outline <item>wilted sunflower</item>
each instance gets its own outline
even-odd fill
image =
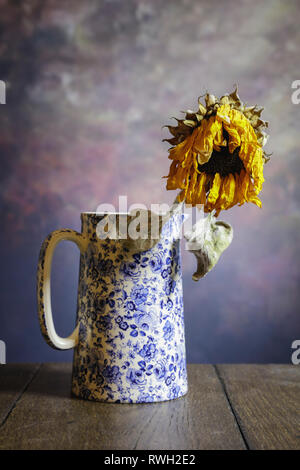
[[[231,94],[222,96],[219,100],[213,95],[205,94],[205,107],[198,98],[199,108],[197,112],[187,111],[185,118],[181,120],[177,119],[177,126],[167,126],[173,137],[167,140],[172,146],[169,150],[169,157],[172,161],[167,182],[167,190],[181,189],[177,199],[193,205],[204,204],[204,212],[210,212],[215,208],[217,216],[221,210],[229,209],[236,204],[241,205],[245,202],[252,202],[261,208],[261,202],[258,196],[264,180],[263,173],[264,163],[270,159],[262,148],[265,144],[268,136],[262,129],[268,127],[268,123],[260,118],[263,108],[255,106],[247,107],[241,102],[236,89]]]

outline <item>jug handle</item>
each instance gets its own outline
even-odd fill
[[[85,239],[82,234],[70,229],[62,229],[51,232],[42,245],[39,256],[37,275],[37,290],[38,312],[41,331],[47,343],[55,349],[63,350],[70,349],[76,346],[78,342],[78,335],[79,325],[76,326],[72,334],[68,338],[63,338],[57,335],[54,325],[51,306],[51,293],[50,286],[52,259],[54,251],[58,243],[65,240],[74,242],[82,254],[85,247]]]

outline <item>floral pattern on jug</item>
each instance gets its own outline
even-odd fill
[[[82,213],[82,236],[86,242],[81,247],[77,315],[77,341],[74,350],[72,385],[72,392],[75,396],[86,399],[99,401],[137,403],[163,401],[180,397],[187,392],[187,381],[181,263],[180,244],[179,235],[183,217],[181,213],[174,214],[164,225],[158,242],[149,250],[136,253],[134,246],[128,247],[120,240],[98,240],[96,228],[103,215]],[[39,288],[40,306],[39,310],[42,331],[49,343],[48,331],[43,312],[43,289]],[[46,248],[41,250],[40,266],[43,266]]]

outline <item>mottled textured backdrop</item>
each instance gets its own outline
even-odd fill
[[[130,203],[172,202],[175,193],[165,191],[165,181],[160,178],[168,173],[167,144],[161,141],[168,133],[161,127],[182,110],[195,107],[198,96],[208,90],[219,95],[231,90],[237,82],[243,101],[266,106],[264,118],[269,120],[271,137],[266,149],[274,154],[265,169],[265,182],[262,195],[263,209],[248,205],[222,213],[222,218],[233,224],[235,232],[234,240],[214,270],[197,284],[190,279],[195,265],[193,255],[184,252],[184,291],[188,360],[194,362],[290,362],[292,340],[300,338],[299,304],[300,200],[299,120],[300,106],[291,103],[291,82],[300,78],[299,63],[300,37],[300,2],[295,0],[244,0],[226,1],[164,0],[40,1],[1,1],[0,79],[7,83],[7,105],[0,105],[1,121],[0,141],[1,145],[1,302],[0,339],[7,342],[7,361],[26,361],[69,360],[72,353],[51,350],[43,341],[38,326],[35,296],[36,263],[41,242],[50,231],[62,227],[80,229],[79,213],[84,210],[94,211],[101,202],[117,203],[119,194],[126,194]],[[55,254],[52,284],[55,319],[59,334],[69,334],[74,324],[79,255],[76,248],[64,241]]]

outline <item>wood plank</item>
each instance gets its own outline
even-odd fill
[[[189,365],[188,370],[190,388],[187,395],[176,400],[152,404],[113,404],[90,402],[70,397],[71,364],[45,364],[41,369],[0,431],[0,449],[125,449],[159,449],[163,450],[180,449],[244,449],[244,443],[222,387],[213,367],[209,365]]]
[[[32,379],[40,366],[39,364],[6,364],[0,366],[0,427],[8,416],[12,408],[13,408]]]
[[[251,449],[277,449],[281,450],[288,449],[300,449],[300,367],[291,365],[221,365],[217,367],[224,384],[237,419],[248,444]]]

